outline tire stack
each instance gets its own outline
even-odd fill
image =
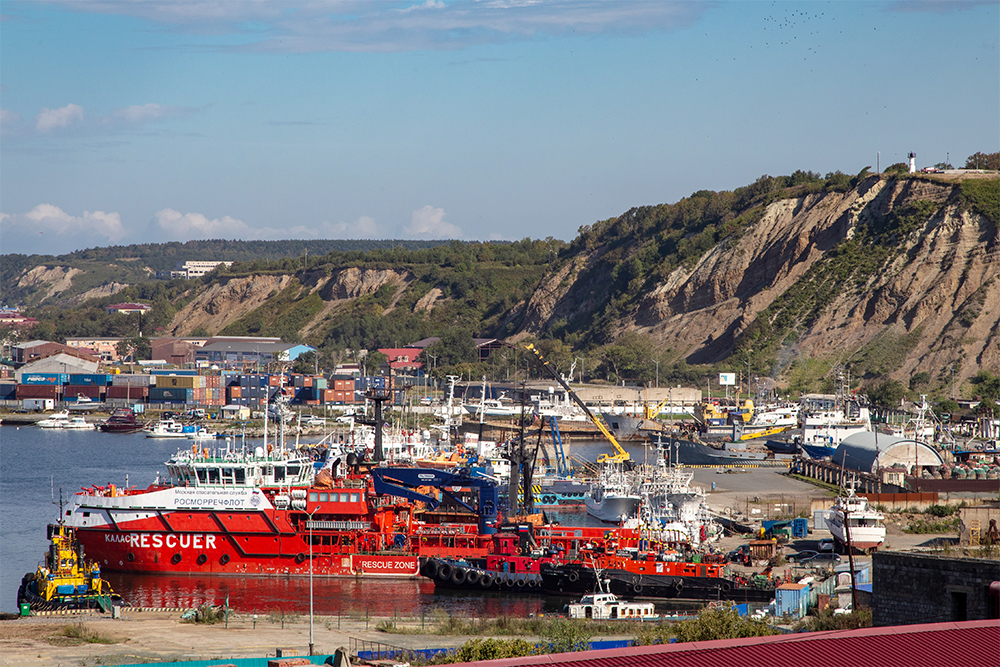
[[[496,590],[514,592],[538,591],[541,587],[541,577],[536,573],[512,573],[494,572],[471,566],[465,563],[433,558],[425,561],[421,566],[420,571],[422,575],[434,581],[436,586],[474,591]]]

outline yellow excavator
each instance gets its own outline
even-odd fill
[[[615,454],[601,454],[597,459],[598,464],[606,461],[623,462],[632,460],[630,455],[618,442],[602,419],[595,415],[591,411],[563,379],[556,369],[549,363],[531,343],[522,346],[534,354],[545,369],[546,368],[572,399],[584,412],[608,440],[615,450]]]

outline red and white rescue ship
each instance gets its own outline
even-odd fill
[[[167,477],[143,488],[90,487],[74,495],[64,515],[65,523],[74,528],[87,553],[106,571],[149,573],[192,573],[272,575],[307,575],[311,571],[318,576],[419,576],[419,556],[485,556],[492,540],[489,527],[484,531],[482,516],[467,515],[468,523],[430,524],[414,518],[422,503],[394,496],[376,494],[374,474],[338,472],[338,465],[315,462],[306,454],[280,449],[271,453],[258,446],[253,452],[228,448],[218,452],[195,444],[190,450],[181,450],[167,462]],[[428,482],[442,491],[449,474],[427,470]]]

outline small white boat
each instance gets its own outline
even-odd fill
[[[50,416],[35,423],[35,425],[41,428],[62,428],[65,423],[69,421],[69,415],[68,411],[62,411],[51,414]]]
[[[189,433],[185,432],[183,424],[172,419],[162,419],[157,422],[146,429],[146,438],[187,438]]]
[[[67,411],[55,413],[48,418],[40,421],[35,424],[41,428],[48,429],[87,430],[93,430],[96,428],[95,424],[87,422],[84,417],[78,416],[70,416]]]
[[[214,440],[218,438],[218,434],[207,430],[201,427],[196,427],[194,431],[185,433],[188,439],[195,440]]]
[[[632,602],[619,600],[614,594],[607,592],[598,592],[593,594],[583,596],[579,602],[568,604],[566,609],[570,618],[579,619],[612,620],[655,620],[659,617],[652,602]]]

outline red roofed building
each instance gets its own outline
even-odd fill
[[[681,643],[534,656],[456,664],[489,667],[518,667],[531,665],[567,667],[809,667],[997,667],[1000,663],[1000,620],[987,620],[869,628],[856,630],[800,633],[741,639]]]
[[[394,370],[418,370],[423,368],[424,363],[416,361],[417,358],[424,350],[420,348],[412,347],[407,348],[393,348],[377,349],[380,353],[385,354],[388,358],[388,365]]]

